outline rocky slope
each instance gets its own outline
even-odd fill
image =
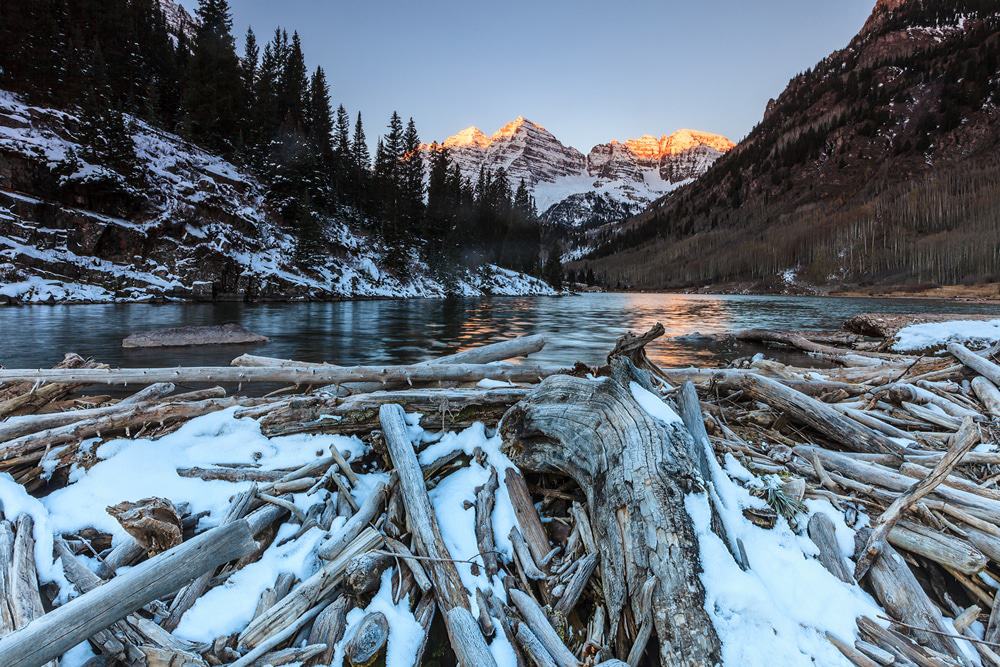
[[[471,295],[487,293],[523,294],[552,292],[543,282],[495,267],[457,277],[447,288],[422,265],[413,251],[406,272],[387,268],[382,245],[358,231],[358,218],[349,211],[324,223],[325,256],[297,262],[293,238],[270,218],[259,183],[229,163],[178,138],[135,120],[133,138],[144,183],[139,187],[126,185],[108,168],[82,160],[82,148],[73,140],[79,124],[73,115],[59,110],[30,106],[8,92],[0,91],[0,301],[54,302],[168,299],[266,300],[425,296],[443,296],[446,292]]]
[[[543,220],[551,225],[569,230],[622,220],[639,211],[656,198],[701,175],[717,159],[735,144],[724,137],[694,130],[683,130],[657,138],[649,135],[620,142],[615,140],[593,147],[586,156],[574,148],[565,145],[541,125],[519,117],[489,136],[476,127],[469,127],[441,142],[467,178],[475,182],[481,169],[494,170],[504,168],[515,186],[522,178],[531,189]],[[428,156],[432,146],[423,145],[424,154]]]
[[[629,222],[595,232],[600,250],[584,263],[610,284],[650,289],[733,284],[773,290],[792,283],[810,285],[922,285],[996,281],[1000,276],[1000,158],[1000,5],[992,0],[879,0],[869,19],[849,45],[791,80],[785,90],[768,104],[762,120],[746,138],[689,187],[659,201]]]

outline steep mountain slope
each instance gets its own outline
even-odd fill
[[[323,257],[299,260],[291,234],[273,222],[258,182],[229,163],[176,137],[135,120],[133,138],[144,184],[139,187],[128,185],[105,165],[88,163],[74,137],[79,130],[78,118],[60,110],[30,106],[14,95],[0,90],[0,301],[99,301],[183,298],[245,300],[421,296],[494,293],[551,293],[543,282],[494,267],[456,277],[447,287],[432,276],[413,251],[406,272],[387,268],[384,246],[358,231],[360,220],[349,210],[327,220],[323,230]]]
[[[522,178],[531,189],[543,221],[564,229],[581,228],[622,220],[639,211],[654,199],[699,176],[720,156],[735,145],[725,137],[693,130],[683,130],[657,138],[649,135],[621,142],[615,140],[593,147],[586,157],[578,150],[564,145],[549,131],[532,121],[519,117],[489,136],[476,127],[469,127],[441,142],[467,179],[475,183],[481,169],[496,170],[503,167],[515,186]],[[429,156],[432,145],[423,145],[424,156]]]
[[[784,92],[769,104],[760,125],[693,184],[660,201],[623,226],[602,230],[603,247],[584,263],[612,285],[657,288],[737,282],[772,288],[792,277],[809,283],[949,283],[1000,280],[1000,109],[1000,5],[993,0],[879,0],[869,20],[847,47],[829,56],[813,69],[793,78]]]

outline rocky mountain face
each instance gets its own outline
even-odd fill
[[[689,187],[656,201],[648,210],[623,224],[594,231],[596,253],[582,262],[610,284],[651,289],[730,285],[753,289],[779,289],[790,281],[808,285],[915,285],[1000,281],[1000,96],[1000,5],[994,0],[879,0],[868,20],[850,44],[790,81],[786,89],[768,104],[762,120],[746,138]]]
[[[323,257],[298,258],[294,240],[267,209],[261,183],[229,162],[134,118],[133,138],[142,184],[127,185],[104,165],[89,163],[76,139],[80,125],[73,113],[30,105],[15,95],[0,89],[0,302],[89,302],[186,299],[203,300],[289,300],[361,297],[440,296],[446,294],[549,294],[552,290],[542,281],[494,266],[460,275],[446,288],[421,261],[415,248],[405,271],[385,260],[388,248],[362,232],[359,216],[349,209],[323,222]]]
[[[522,178],[532,191],[543,220],[551,225],[566,229],[583,228],[619,221],[638,212],[654,199],[703,174],[716,159],[733,147],[733,143],[723,136],[692,130],[683,130],[657,138],[649,135],[621,142],[615,140],[593,147],[587,155],[562,143],[541,125],[519,117],[489,136],[476,127],[469,127],[447,138],[442,144],[467,178],[475,182],[481,169],[493,170],[504,168],[515,186]],[[423,145],[424,156],[431,154],[432,145]]]
[[[186,9],[174,0],[160,0],[160,5],[167,23],[167,25],[171,32],[176,35],[183,34],[187,37],[189,41],[193,39],[197,30],[198,25],[196,21]]]

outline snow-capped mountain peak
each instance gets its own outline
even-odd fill
[[[481,169],[492,170],[505,169],[512,184],[516,185],[522,178],[532,190],[539,210],[545,220],[561,225],[585,226],[594,221],[593,209],[612,211],[608,215],[617,219],[633,214],[657,197],[701,175],[720,156],[734,146],[733,142],[721,135],[689,129],[658,136],[648,134],[622,141],[614,140],[593,147],[586,156],[575,148],[563,144],[545,127],[519,115],[489,136],[474,125],[446,138],[439,146],[447,148],[465,177],[474,182]],[[425,157],[430,154],[431,144],[421,147]],[[582,210],[578,204],[585,199],[589,202]],[[601,224],[611,221],[605,217],[600,220]]]

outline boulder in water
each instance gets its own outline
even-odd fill
[[[232,323],[223,325],[173,327],[132,334],[126,337],[122,343],[122,348],[140,348],[178,346],[235,344],[261,343],[269,341],[267,337],[250,331],[238,324]]]

